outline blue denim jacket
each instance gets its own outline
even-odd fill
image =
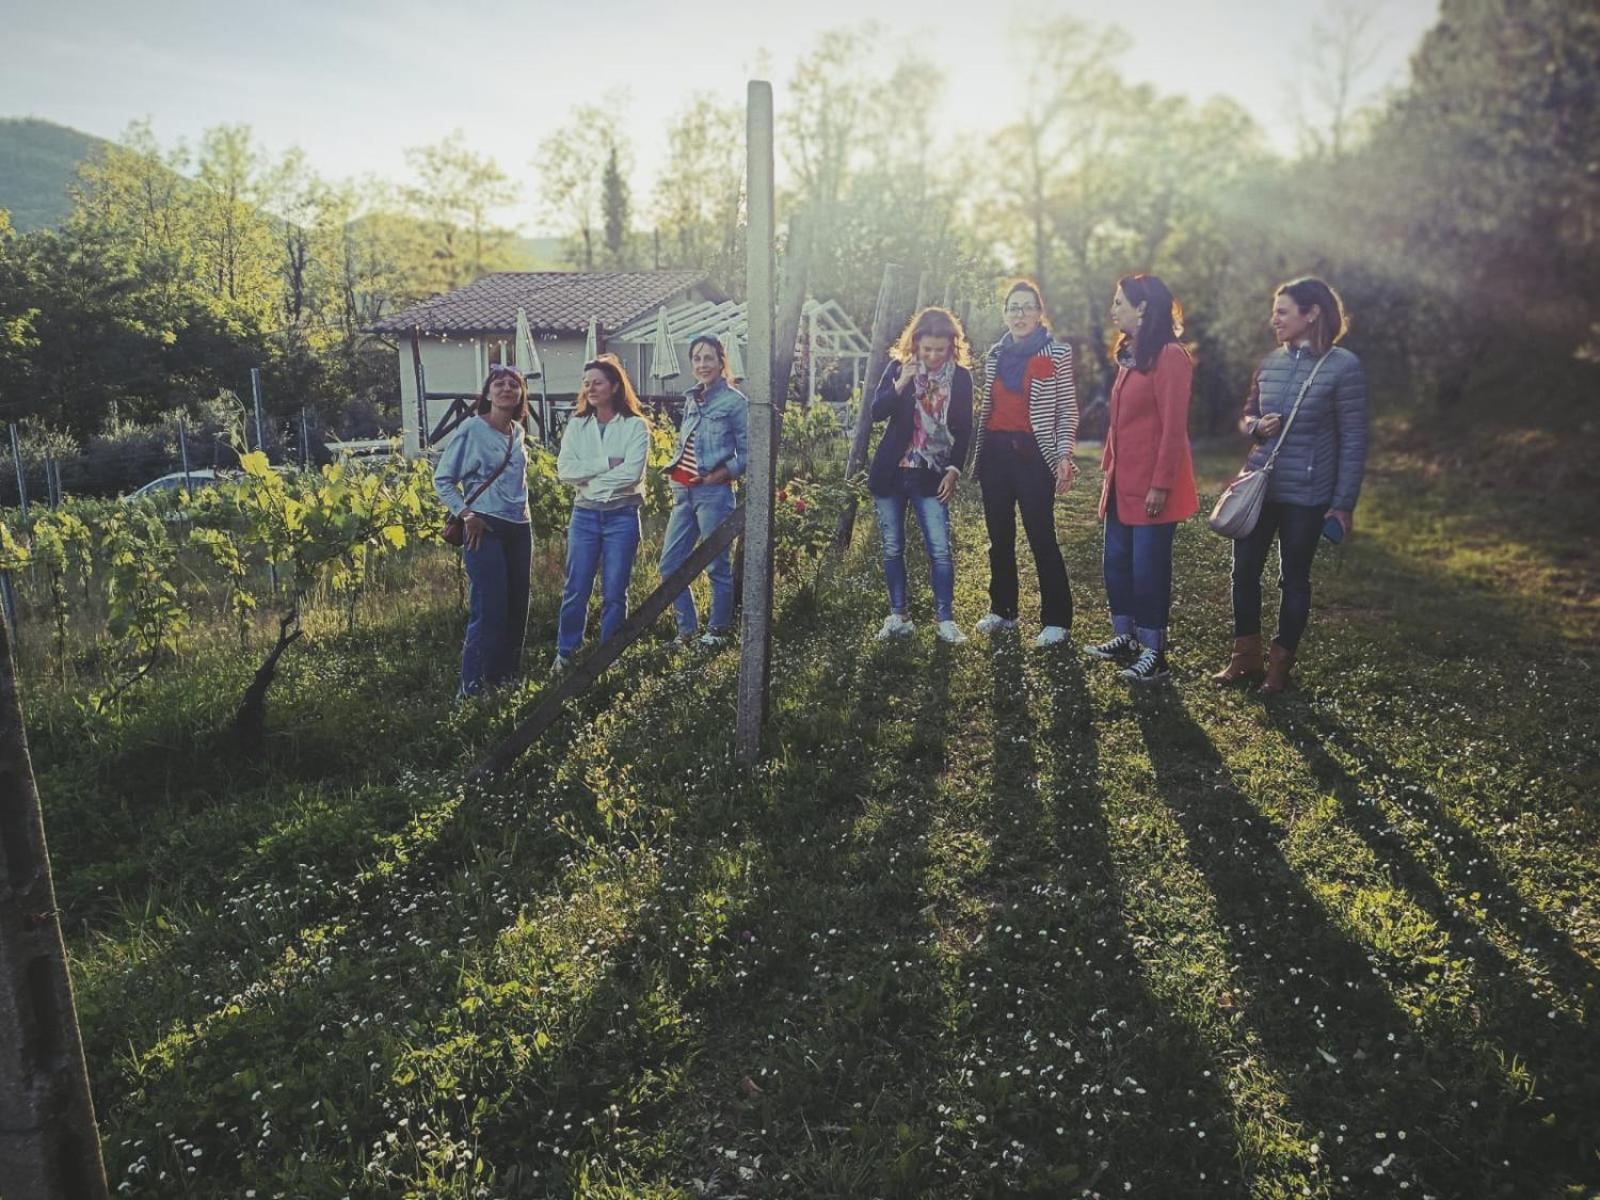
[[[667,465],[668,470],[681,459],[688,437],[695,435],[695,457],[700,475],[709,474],[718,467],[726,467],[731,478],[740,478],[745,471],[747,455],[748,401],[742,393],[719,378],[707,386],[697,384],[686,391],[685,409],[672,459]]]

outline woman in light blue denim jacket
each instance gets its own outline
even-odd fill
[[[521,427],[528,414],[526,382],[516,368],[495,364],[484,383],[475,414],[457,428],[445,446],[434,473],[435,490],[452,513],[465,519],[464,563],[470,586],[469,618],[463,646],[459,695],[469,696],[513,676],[519,667],[527,620],[532,539],[527,483],[527,455]],[[467,501],[490,479],[487,487],[467,507]]]
[[[704,334],[690,342],[690,366],[697,383],[687,391],[685,408],[673,455],[666,468],[673,502],[661,555],[660,574],[665,580],[688,558],[700,540],[710,535],[735,507],[733,481],[745,473],[747,450],[747,398],[729,383],[726,351],[720,339]],[[725,549],[710,563],[711,606],[701,644],[710,647],[724,645],[731,631],[734,601],[734,585],[730,550]],[[673,600],[680,641],[691,641],[698,629],[698,616],[692,595],[687,588]]]

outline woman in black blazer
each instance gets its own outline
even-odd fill
[[[937,637],[954,645],[967,641],[953,617],[954,566],[949,509],[972,436],[973,392],[969,347],[958,320],[946,309],[931,307],[918,311],[903,333],[875,393],[872,410],[873,421],[889,420],[867,478],[882,539],[890,612],[876,636],[881,640],[911,634],[904,555],[906,506],[914,508],[929,557]]]

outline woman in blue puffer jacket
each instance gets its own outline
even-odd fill
[[[1229,664],[1211,678],[1220,685],[1259,678],[1263,672],[1261,637],[1261,575],[1274,538],[1279,542],[1281,599],[1277,634],[1271,645],[1260,692],[1270,694],[1284,691],[1310,611],[1312,561],[1325,526],[1341,538],[1349,533],[1364,473],[1367,450],[1367,401],[1365,373],[1357,356],[1337,344],[1349,327],[1341,299],[1325,281],[1304,277],[1277,288],[1270,322],[1280,346],[1261,361],[1244,407],[1241,430],[1255,440],[1246,465],[1260,469],[1271,454],[1304,387],[1305,394],[1272,470],[1262,514],[1251,534],[1234,542],[1232,576],[1235,641]]]

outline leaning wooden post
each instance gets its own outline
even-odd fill
[[[413,324],[410,336],[413,369],[416,389],[417,451],[418,456],[424,453],[429,449],[428,438],[429,434],[428,425],[429,416],[427,403],[426,378],[420,343],[420,325]]]
[[[872,428],[871,408],[873,395],[886,365],[890,342],[899,333],[910,314],[905,310],[913,298],[909,293],[913,283],[910,271],[893,263],[886,265],[875,310],[866,373],[861,382],[861,400],[846,468],[846,479],[852,479],[863,469]],[[834,554],[842,554],[848,547],[852,535],[856,510],[856,500],[853,492],[840,516],[832,549]]]
[[[109,1196],[63,940],[55,902],[38,793],[32,773],[8,630],[0,621],[0,1178],[6,1200],[104,1200]]]
[[[749,399],[748,458],[743,488],[746,517],[736,749],[739,762],[752,765],[759,756],[766,709],[773,591],[772,560],[774,481],[775,410],[772,393],[775,310],[775,253],[773,99],[770,82],[750,81],[747,96],[747,188],[748,206],[747,249],[748,348],[746,392]]]

